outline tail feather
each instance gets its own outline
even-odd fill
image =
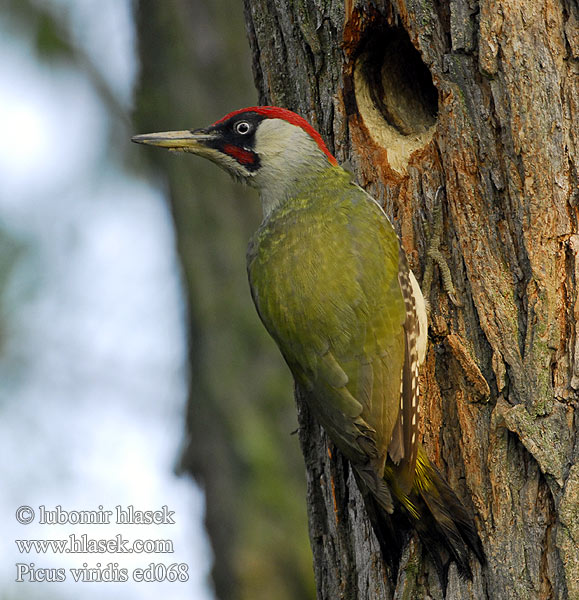
[[[454,561],[461,576],[472,579],[472,572],[469,562],[471,551],[482,565],[486,564],[484,552],[472,517],[446,482],[441,474],[430,462],[426,456],[423,449],[419,447],[416,465],[415,480],[412,490],[407,496],[396,484],[396,467],[392,464],[387,466],[385,477],[395,500],[394,514],[387,514],[358,477],[358,483],[362,491],[369,516],[381,547],[384,559],[390,566],[394,579],[397,575],[401,556],[412,530],[417,532],[423,546],[428,552],[437,570],[444,590],[446,588],[450,563]]]
[[[410,537],[412,526],[407,518],[407,514],[402,514],[398,507],[393,512],[384,510],[383,504],[367,486],[355,468],[353,472],[359,489],[362,495],[367,513],[379,543],[383,560],[390,568],[392,579],[396,580],[403,550]]]
[[[422,450],[419,455],[415,488],[424,504],[427,510],[422,512],[420,522],[427,527],[428,535],[422,531],[423,526],[417,526],[417,531],[427,546],[434,541],[434,552],[442,544],[456,563],[460,574],[471,579],[472,574],[469,562],[469,549],[474,553],[481,565],[485,564],[484,552],[473,519],[461,502],[437,469],[430,463]]]

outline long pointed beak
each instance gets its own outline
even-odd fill
[[[185,130],[183,131],[173,131],[145,134],[133,136],[130,140],[136,143],[195,153],[206,148],[206,142],[215,139],[216,135],[203,130],[193,131]]]

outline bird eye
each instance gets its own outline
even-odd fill
[[[251,129],[251,128],[250,124],[246,121],[241,121],[237,123],[234,125],[235,132],[241,135],[245,135],[248,134]]]

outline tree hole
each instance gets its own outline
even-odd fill
[[[358,110],[372,138],[387,150],[390,164],[396,171],[404,171],[412,152],[427,144],[433,137],[438,111],[438,95],[429,70],[412,44],[406,31],[399,26],[371,32],[356,62],[354,80]]]

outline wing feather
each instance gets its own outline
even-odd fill
[[[377,494],[385,508],[391,504],[382,480],[387,451],[399,418],[400,382],[404,362],[405,306],[398,279],[399,245],[395,232],[382,211],[359,187],[351,185],[346,195],[341,191],[332,196],[332,205],[320,207],[319,203],[303,201],[298,212],[295,208],[275,211],[255,237],[248,254],[248,269],[253,298],[262,320],[279,347],[295,377],[307,390],[308,402],[331,439],[352,462],[362,479]],[[331,228],[326,217],[328,211],[332,211]]]

